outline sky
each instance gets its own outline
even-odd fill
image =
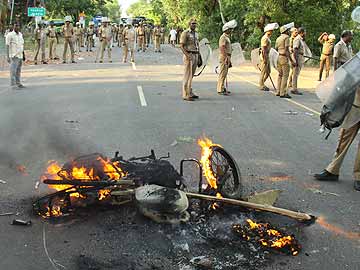
[[[126,17],[126,11],[129,6],[133,3],[137,2],[139,0],[118,0],[119,3],[121,7],[122,11],[122,17]]]

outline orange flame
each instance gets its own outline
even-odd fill
[[[203,173],[210,187],[216,190],[217,188],[217,180],[212,170],[211,165],[211,157],[213,153],[212,147],[217,146],[221,146],[216,144],[215,144],[209,139],[205,137],[204,139],[200,139],[198,140],[198,144],[201,148],[202,150],[200,162],[201,162],[203,169]]]
[[[300,250],[300,245],[298,245],[296,239],[292,236],[287,235],[283,236],[280,232],[270,227],[270,225],[266,223],[256,223],[250,219],[246,219],[249,226],[250,231],[254,232],[256,234],[253,238],[257,240],[261,245],[266,247],[278,249],[283,249],[285,248],[289,250],[293,256],[297,256]],[[249,234],[249,230],[244,229],[242,226],[237,224],[233,226],[234,231],[242,236],[247,241],[252,240]]]

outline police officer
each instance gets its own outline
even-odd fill
[[[75,40],[75,50],[77,53],[81,52],[81,40],[82,30],[80,26],[80,22],[76,22],[76,26],[74,30]]]
[[[110,25],[109,27],[109,19],[106,17],[105,16],[102,20],[102,25],[99,30],[99,40],[101,45],[100,52],[100,63],[103,63],[104,53],[107,48],[108,53],[108,57],[110,64],[112,61],[111,53],[112,47],[111,49],[112,35],[112,29]]]
[[[292,88],[291,93],[297,95],[302,95],[302,93],[298,91],[298,80],[304,61],[304,39],[306,35],[306,31],[303,27],[299,27],[298,30],[298,34],[295,38],[293,44],[293,57],[292,55],[294,62],[294,73],[292,83]]]
[[[217,93],[221,95],[229,95],[230,91],[227,90],[225,86],[225,82],[228,72],[229,68],[232,66],[231,59],[232,50],[231,45],[230,37],[233,30],[237,25],[237,22],[234,20],[224,24],[222,29],[223,33],[219,40],[219,73],[217,87]]]
[[[292,61],[292,63],[295,63],[294,61],[293,54],[293,46],[294,40],[298,34],[297,28],[294,27],[290,29],[291,35],[289,41],[289,45],[290,57]],[[288,87],[289,89],[292,88],[292,84],[294,73],[295,68],[294,64],[292,64],[290,67],[290,71]]]
[[[329,75],[331,66],[333,52],[335,37],[334,33],[329,35],[325,32],[323,33],[322,33],[318,39],[319,43],[323,45],[322,47],[322,51],[320,59],[319,77],[318,81],[322,81],[322,75],[324,67],[325,64],[326,66],[326,79]]]
[[[118,31],[118,37],[117,39],[118,43],[118,47],[121,47],[123,43],[123,34],[124,28],[123,24],[119,24]]]
[[[48,63],[45,60],[45,56],[46,38],[46,32],[44,28],[43,30],[42,22],[40,22],[35,30],[35,36],[36,48],[36,52],[34,58],[34,64],[37,65],[38,63],[37,61],[38,55],[41,49],[41,63],[46,64]]]
[[[259,87],[261,91],[269,91],[269,88],[265,86],[265,82],[271,73],[270,60],[269,56],[271,48],[271,41],[270,39],[274,30],[278,28],[278,24],[276,23],[273,23],[266,25],[264,29],[264,34],[262,38],[261,37],[260,54],[260,61],[261,59],[260,66],[261,73],[260,76]]]
[[[141,22],[139,26],[136,31],[137,35],[138,45],[138,51],[143,50],[141,51],[145,52],[145,28],[142,22]]]
[[[352,50],[351,43],[353,38],[353,34],[352,31],[346,30],[342,32],[341,39],[335,46],[334,49],[334,71],[338,68],[350,59],[351,59],[352,55]]]
[[[148,48],[150,44],[151,40],[152,30],[151,25],[145,25],[145,31],[146,47]]]
[[[184,55],[183,57],[184,65],[184,74],[182,90],[182,96],[185,101],[192,101],[200,97],[193,93],[192,88],[192,82],[196,69],[198,65],[199,57],[199,43],[198,34],[196,31],[197,22],[196,19],[191,19],[189,23],[189,29],[185,30],[181,35],[180,40],[180,47]]]
[[[73,41],[74,31],[73,27],[71,23],[71,16],[66,16],[65,19],[65,25],[62,26],[62,31],[64,38],[64,42],[63,59],[63,63],[66,63],[67,54],[67,50],[69,46],[70,48],[71,57],[71,61],[72,63],[76,63],[74,60],[74,50]]]
[[[58,59],[56,56],[56,49],[58,42],[58,34],[54,25],[54,21],[50,21],[50,24],[47,30],[47,32],[49,43],[49,59],[51,60]]]
[[[161,25],[160,30],[160,44],[165,44],[165,29],[164,25]]]
[[[155,29],[154,27],[154,33],[153,31],[154,38],[155,52],[157,52],[161,53],[161,34],[160,25],[156,25]]]
[[[129,20],[127,23],[127,28],[125,28],[123,32],[123,36],[124,44],[123,42],[124,47],[123,54],[123,62],[126,63],[127,61],[128,53],[130,50],[130,54],[131,62],[134,62],[134,55],[135,37],[135,31],[132,26],[132,22]]]
[[[278,78],[277,91],[276,96],[280,96],[280,98],[291,98],[287,91],[287,85],[289,74],[290,68],[289,64],[289,60],[294,64],[290,57],[290,50],[289,52],[290,40],[289,33],[291,28],[294,26],[294,22],[280,27],[280,31],[281,35],[277,38],[276,42],[275,47],[279,54],[277,65],[278,71]]]
[[[93,35],[95,34],[94,23],[95,22],[91,21],[89,22],[89,26],[86,31],[86,51],[88,51],[92,52],[92,48],[94,47],[94,40]]]

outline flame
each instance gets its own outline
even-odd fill
[[[242,226],[239,224],[233,225],[233,230],[237,233],[244,239],[248,241],[254,238],[258,242],[264,247],[273,248],[282,251],[288,251],[294,256],[298,255],[299,251],[300,251],[301,247],[293,236],[285,235],[285,236],[277,230],[271,228],[270,224],[266,223],[257,223],[251,220],[252,219],[247,219],[248,226]]]
[[[97,160],[100,164],[100,168],[94,168],[90,167],[88,168],[83,166],[77,167],[74,161],[68,170],[63,169],[63,167],[59,165],[59,163],[53,160],[49,160],[47,168],[45,172],[40,178],[42,180],[48,179],[57,180],[70,180],[93,181],[98,181],[103,180],[96,174],[96,170],[101,170],[108,178],[105,180],[119,180],[127,175],[121,168],[119,162],[112,163],[109,159],[105,159],[99,156]],[[40,214],[44,217],[57,217],[63,215],[61,206],[55,204],[51,208],[47,207],[47,212],[44,214]],[[98,200],[100,201],[104,200],[110,196],[111,190],[107,189],[98,190]],[[83,194],[77,193],[75,189],[71,189],[66,192],[72,193],[70,195],[71,198],[83,199],[88,198]],[[49,188],[59,191],[73,187],[70,185],[48,185]]]
[[[211,163],[211,159],[210,159],[213,153],[212,147],[217,146],[221,146],[216,144],[215,144],[209,139],[205,137],[206,138],[200,139],[198,140],[198,144],[201,148],[202,150],[201,157],[200,161],[202,165],[203,173],[207,181],[211,188],[217,190],[217,180],[212,170]]]

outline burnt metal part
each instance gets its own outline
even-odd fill
[[[203,189],[202,191],[203,177],[203,173],[202,166],[199,160],[195,159],[182,159],[180,163],[180,176],[183,177],[184,175],[184,163],[187,162],[196,163],[198,165],[199,171],[199,175],[198,192],[201,193],[202,193]]]

